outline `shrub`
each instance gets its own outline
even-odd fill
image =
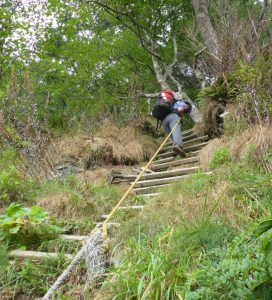
[[[24,260],[23,262],[10,264],[6,266],[5,271],[1,277],[0,275],[0,299],[16,299],[20,298],[23,293],[26,299],[36,299],[43,296],[55,280],[63,271],[66,267],[69,262],[64,257],[61,252],[58,257],[54,258],[43,258],[39,263],[28,260]]]
[[[221,147],[215,152],[209,163],[209,167],[212,169],[214,169],[231,161],[231,158],[230,153],[228,149],[224,147]]]
[[[271,299],[271,286],[268,285],[271,283],[271,275],[268,270],[268,263],[261,246],[263,241],[267,239],[266,233],[261,238],[257,238],[250,232],[246,232],[235,238],[230,244],[227,249],[218,248],[210,258],[202,261],[197,270],[191,273],[186,284],[185,295],[185,300],[206,299]]]
[[[26,207],[23,207],[19,204],[12,203],[6,210],[5,214],[0,216],[0,239],[3,241],[7,241],[11,244],[30,245],[35,245],[42,239],[49,236],[54,237],[58,233],[62,231],[59,227],[51,225],[46,222],[48,219],[48,213],[44,211],[38,206],[34,206],[30,208]]]
[[[9,166],[7,169],[3,170],[0,171],[0,200],[5,201],[3,202],[9,203],[13,201],[23,200],[27,198],[31,193],[31,190],[33,186],[33,182],[31,179],[27,179],[23,178],[19,171],[13,166]]]

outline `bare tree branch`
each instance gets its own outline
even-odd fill
[[[133,62],[133,63],[141,65],[147,67],[150,71],[151,73],[155,75],[154,69],[148,64],[143,63],[134,59],[131,55],[127,55],[125,56]]]
[[[128,14],[120,11],[109,6],[99,1],[93,1],[89,0],[91,1],[86,1],[86,3],[93,3],[98,5],[99,6],[104,8],[107,12],[108,13],[116,19],[128,29],[132,31],[139,39],[142,47],[149,53],[153,56],[157,57],[158,59],[163,60],[163,59],[157,52],[153,52],[151,48],[147,46],[150,43],[142,36],[141,31],[142,30],[148,35],[146,28],[142,27],[137,21]],[[120,16],[126,17],[126,18],[130,20],[132,24],[137,28],[135,29],[126,23]]]
[[[154,98],[158,97],[159,93],[160,92],[156,93],[148,93],[138,92],[139,94],[138,95],[143,97],[150,98]]]
[[[256,26],[258,32],[259,27],[260,29],[261,23],[264,17],[268,7],[268,0],[264,0],[263,3],[262,9],[257,21],[257,25]]]
[[[162,74],[162,71],[158,61],[157,57],[156,57],[152,55],[152,60],[157,79],[162,89],[169,89],[169,86],[167,82],[166,81],[166,76]]]

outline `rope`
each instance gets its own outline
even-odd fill
[[[86,238],[84,241],[84,245],[82,247],[77,253],[70,264],[67,267],[57,279],[52,286],[51,286],[43,297],[42,300],[50,300],[55,292],[66,280],[70,275],[75,266],[77,265],[86,254],[87,250],[90,250],[88,246],[88,244],[96,244],[97,239],[97,235],[101,237],[102,233],[98,228],[95,228]],[[101,259],[99,258],[99,263]]]
[[[146,165],[142,170],[135,180],[131,185],[123,196],[112,210],[106,219],[103,223],[103,237],[105,241],[107,238],[107,234],[108,228],[107,224],[117,210],[124,201],[128,195],[134,187],[139,180],[140,180],[142,176],[149,167],[158,154],[169,138],[179,123],[180,122],[180,118],[175,125],[165,139],[158,149]]]

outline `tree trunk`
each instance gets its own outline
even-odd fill
[[[160,84],[162,90],[164,89],[168,89],[170,88],[167,82],[166,78],[167,77],[162,74],[162,71],[158,61],[158,58],[153,55],[151,55],[155,73],[159,84]]]
[[[193,5],[199,30],[205,42],[205,44],[209,53],[210,54],[214,57],[220,60],[219,45],[216,33],[211,22],[208,12],[208,1],[206,0],[192,0]]]

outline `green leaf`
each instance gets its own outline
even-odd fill
[[[21,226],[19,225],[18,225],[14,227],[9,230],[9,231],[11,234],[15,234],[18,233],[19,229],[20,231]]]
[[[272,228],[272,219],[267,219],[265,220],[259,224],[258,228],[257,229],[257,234],[260,235]]]
[[[20,212],[21,206],[20,204],[13,203],[12,202],[6,210],[6,214],[9,216],[12,216],[16,214],[19,210]]]

